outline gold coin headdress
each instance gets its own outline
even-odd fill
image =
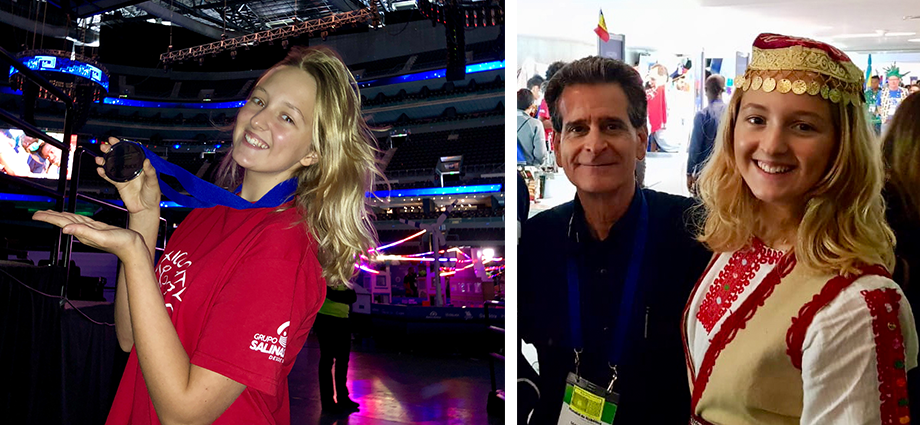
[[[847,55],[831,45],[810,39],[765,33],[759,35],[754,42],[751,61],[744,75],[735,80],[734,86],[744,91],[759,90],[766,92],[778,91],[782,93],[817,95],[834,103],[844,102],[858,105],[864,102],[863,92],[864,78],[862,71],[854,65]]]

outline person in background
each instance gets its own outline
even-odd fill
[[[31,151],[31,153],[27,159],[27,163],[32,173],[37,174],[47,174],[52,164],[52,160],[46,155],[50,155],[50,147],[51,145],[43,141],[39,141],[30,145],[30,148],[34,147],[35,149]]]
[[[406,297],[417,297],[419,296],[417,284],[417,275],[415,270],[413,267],[409,267],[406,275],[403,281],[406,295]]]
[[[646,93],[648,105],[649,137],[649,146],[648,150],[652,152],[676,152],[676,147],[670,146],[664,139],[662,132],[666,129],[668,118],[668,111],[666,95],[666,86],[668,79],[668,72],[666,66],[659,64],[654,64],[649,71],[648,87]]]
[[[909,86],[909,94],[913,94],[919,92],[920,92],[920,83],[915,83]]]
[[[699,238],[716,253],[691,296],[684,312],[683,330],[691,390],[692,423],[720,425],[749,424],[875,424],[911,422],[904,373],[917,367],[918,339],[911,308],[889,273],[894,264],[893,233],[886,223],[882,191],[884,176],[879,144],[868,126],[863,101],[864,74],[843,52],[830,45],[810,39],[762,33],[754,41],[750,65],[737,80],[714,151],[698,180],[706,214]]]
[[[540,104],[538,108],[536,116],[541,122],[545,131],[545,138],[548,150],[552,152],[552,148],[554,140],[554,135],[551,118],[548,106],[545,99],[540,99]],[[561,69],[566,65],[566,62],[561,61],[557,61],[550,64],[547,68],[545,75],[545,79],[547,82]]]
[[[535,202],[542,197],[542,190],[543,174],[541,166],[545,163],[547,150],[544,138],[545,132],[539,120],[530,115],[536,108],[535,98],[530,90],[520,89],[517,93],[517,163],[518,173],[524,181],[528,194],[528,203],[532,198]]]
[[[688,151],[687,176],[687,187],[691,194],[697,195],[696,181],[705,162],[710,156],[723,114],[726,107],[721,97],[725,89],[725,79],[720,75],[716,74],[708,77],[705,81],[704,89],[709,102],[708,106],[695,115]]]
[[[532,93],[535,100],[543,100],[543,87],[545,80],[544,78],[538,75],[535,75],[528,80],[526,89]]]
[[[874,129],[876,135],[880,135],[881,131],[881,119],[878,113],[878,107],[877,103],[880,92],[880,77],[877,75],[873,75],[870,79],[869,87],[864,93],[868,112],[870,118],[870,122]]]
[[[316,318],[314,328],[320,345],[319,376],[319,384],[322,412],[334,414],[354,412],[359,410],[360,405],[349,398],[349,391],[346,384],[351,345],[351,331],[348,317],[351,304],[357,301],[357,296],[355,290],[344,285],[338,285],[329,288],[326,293],[326,298]],[[333,388],[336,396],[333,400]]]
[[[537,167],[541,166],[544,162],[546,154],[546,147],[542,125],[537,119],[532,117],[529,113],[536,107],[535,100],[531,91],[524,89],[520,89],[517,93],[517,148],[519,153],[518,158],[518,165],[523,165]]]
[[[887,208],[887,220],[896,237],[895,255],[896,261],[892,277],[901,287],[910,303],[912,310],[920,310],[920,189],[920,127],[920,96],[910,95],[902,103],[892,120],[882,143],[888,178],[884,192]],[[908,372],[908,383],[911,406],[920,406],[920,368]]]
[[[909,94],[900,86],[901,76],[898,66],[893,65],[886,71],[887,82],[887,86],[881,90],[876,99],[876,105],[881,122],[883,133],[887,128],[887,124],[895,114],[897,108],[903,100]]]
[[[8,130],[0,129],[0,172],[8,175],[22,177],[28,177],[33,175],[27,162],[29,154],[25,148],[19,143],[24,136],[17,137],[11,134]]]
[[[60,149],[59,149],[48,143],[44,143],[41,147],[38,154],[48,162],[48,167],[46,174],[53,176],[57,176],[60,170]]]

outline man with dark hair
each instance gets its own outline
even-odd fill
[[[694,119],[688,152],[687,175],[687,186],[690,193],[696,195],[696,181],[702,168],[712,151],[722,115],[727,107],[720,98],[725,89],[725,79],[721,75],[715,74],[705,79],[704,88],[709,103],[707,107],[697,113]]]
[[[870,120],[870,122],[875,130],[877,136],[879,135],[881,130],[881,119],[878,112],[877,104],[877,100],[881,90],[880,87],[880,78],[877,74],[870,77],[869,88],[865,92],[866,105],[868,109]]]
[[[529,89],[533,95],[535,99],[542,99],[543,86],[545,79],[539,75],[535,75],[527,81],[527,89]]]
[[[528,208],[531,199],[539,199],[541,190],[540,186],[542,178],[542,172],[540,168],[544,162],[546,155],[546,146],[542,124],[530,115],[536,110],[535,98],[529,89],[520,89],[517,93],[517,158],[518,172],[525,186],[525,191],[519,192],[519,196],[524,195]],[[524,199],[519,199],[520,203],[526,202]]]
[[[576,188],[575,200],[538,214],[524,224],[519,253],[519,333],[522,341],[519,359],[519,400],[530,400],[530,405],[519,404],[519,418],[532,424],[569,423],[584,405],[584,397],[610,401],[618,397],[615,424],[685,424],[689,421],[690,398],[680,331],[681,313],[694,284],[711,256],[694,238],[688,224],[692,200],[638,187],[635,176],[636,162],[644,157],[648,135],[646,97],[640,76],[630,67],[613,59],[589,56],[566,65],[547,83],[546,96],[558,140],[554,141],[556,161]],[[666,267],[656,253],[670,253]]]
[[[520,89],[517,93],[517,125],[518,165],[538,166],[542,165],[546,153],[546,149],[543,130],[540,122],[528,114],[536,107],[532,93],[526,89]]]

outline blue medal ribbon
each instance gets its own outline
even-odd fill
[[[291,200],[294,196],[298,183],[296,178],[289,179],[278,184],[255,203],[251,203],[243,198],[213,184],[203,180],[186,170],[163,159],[145,147],[141,146],[146,156],[156,170],[162,193],[171,200],[185,207],[194,208],[208,208],[220,205],[236,209],[263,208],[272,208],[277,207]],[[183,187],[191,196],[182,195],[165,183],[160,177],[160,173],[175,177]]]
[[[641,268],[645,252],[645,247],[648,235],[648,207],[644,194],[637,186],[635,195],[640,203],[640,213],[633,241],[633,248],[630,256],[617,319],[615,334],[609,341],[608,350],[608,360],[611,366],[622,365],[625,349],[630,331],[630,325],[636,313],[634,310]],[[580,288],[576,254],[571,248],[567,257],[568,303],[570,318],[570,338],[574,349],[579,350],[583,348]]]

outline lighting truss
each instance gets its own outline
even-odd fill
[[[291,38],[308,33],[318,33],[333,30],[344,25],[354,24],[371,21],[375,27],[379,26],[379,17],[375,2],[372,2],[371,7],[348,12],[340,13],[325,17],[308,21],[300,22],[287,26],[222,40],[181,50],[171,51],[160,55],[160,60],[167,63],[203,57],[207,55],[215,54],[225,51],[234,51],[241,47],[258,45],[260,43]]]

